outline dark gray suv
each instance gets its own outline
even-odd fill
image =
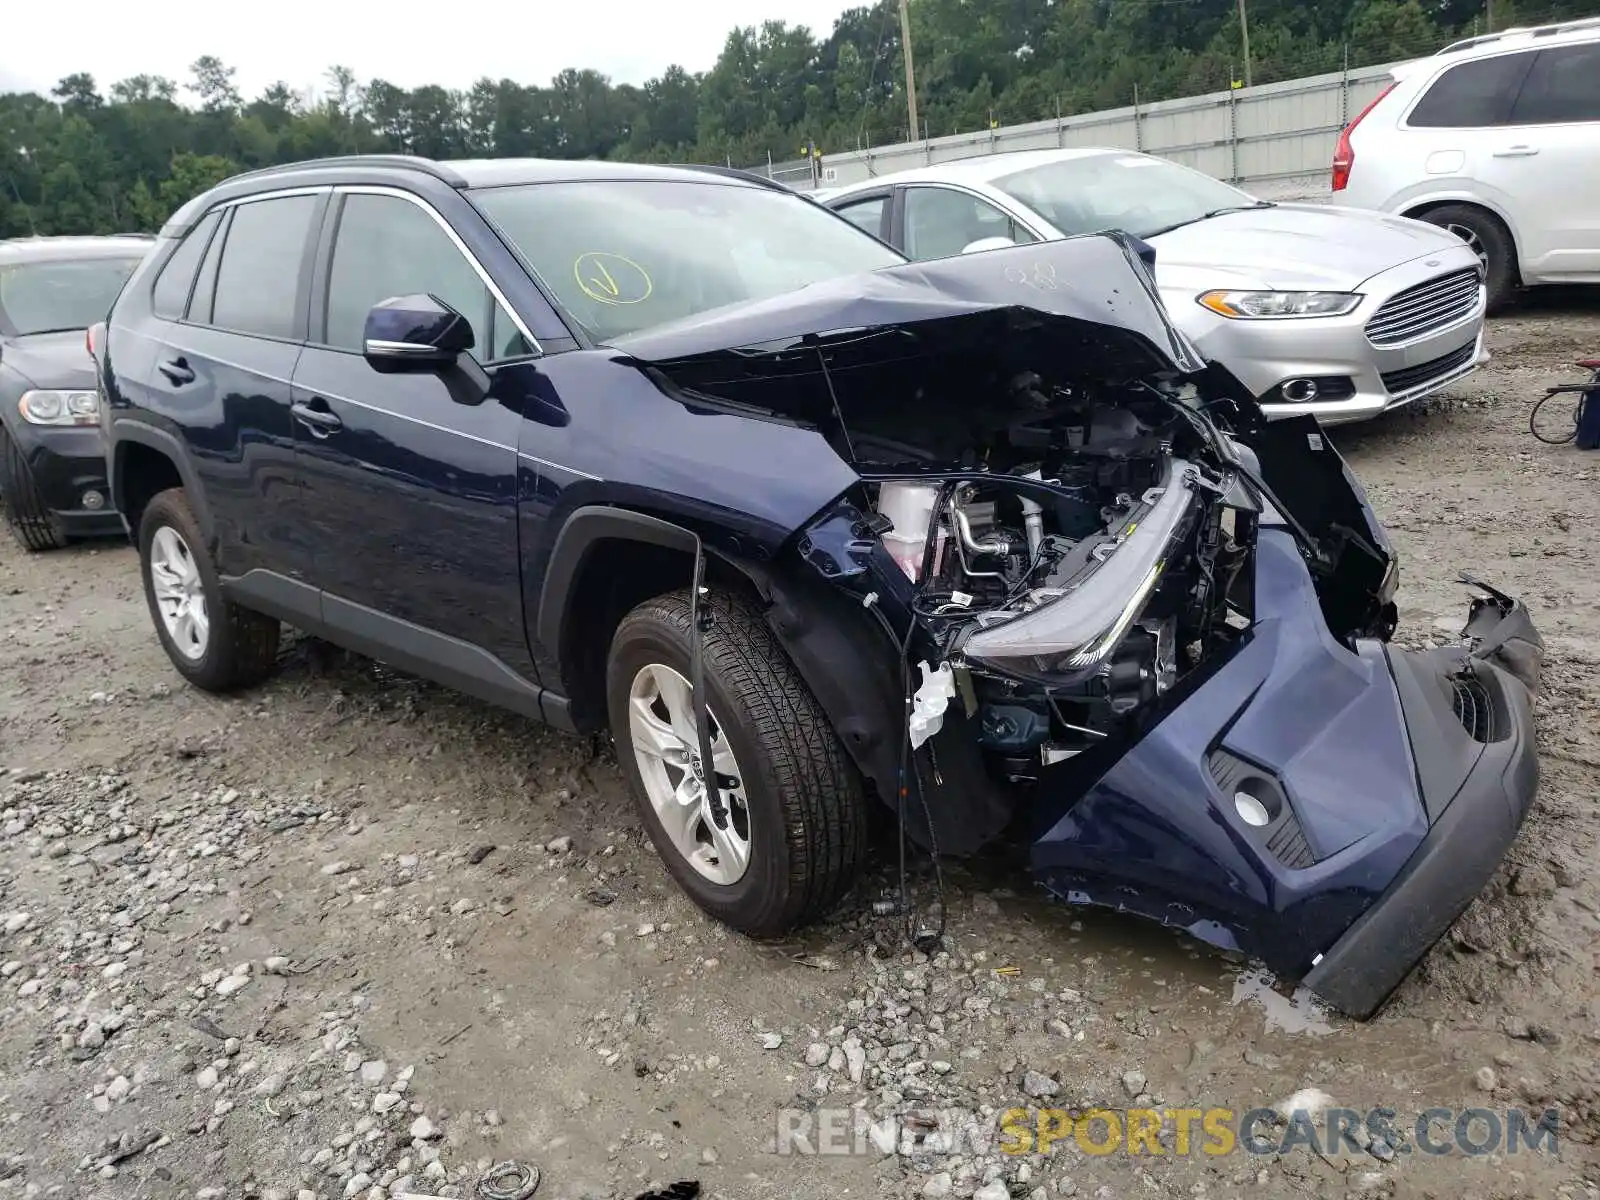
[[[104,321],[123,284],[154,243],[154,238],[138,236],[36,238],[0,241],[0,503],[13,536],[29,552],[57,548],[71,538],[121,534],[122,526],[109,501],[99,420],[99,401],[87,330]]]

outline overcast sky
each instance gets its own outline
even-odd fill
[[[321,85],[324,68],[336,62],[351,67],[363,82],[379,76],[406,88],[432,83],[463,89],[482,76],[543,84],[565,67],[598,69],[617,82],[641,83],[676,62],[695,72],[712,66],[730,29],[774,18],[808,26],[825,37],[848,0],[692,0],[677,5],[638,0],[478,0],[442,4],[435,0],[390,0],[362,3],[351,0],[166,0],[159,4],[131,4],[123,0],[76,0],[72,3],[8,0],[0,39],[0,91],[33,90],[46,94],[62,76],[80,71],[92,73],[103,94],[118,79],[146,72],[188,82],[188,65],[201,54],[213,54],[237,69],[235,80],[246,100],[279,78],[298,90]]]

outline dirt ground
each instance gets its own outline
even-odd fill
[[[156,644],[129,548],[106,545],[31,558],[0,544],[0,1121],[0,1196],[300,1197],[471,1196],[489,1163],[513,1159],[542,1169],[539,1197],[625,1198],[682,1179],[717,1197],[910,1197],[1374,1196],[1476,1198],[1600,1196],[1600,1096],[1595,793],[1600,782],[1600,455],[1538,445],[1525,431],[1529,404],[1581,354],[1600,354],[1600,294],[1539,298],[1492,327],[1495,362],[1449,396],[1336,435],[1403,551],[1403,640],[1451,638],[1465,613],[1464,568],[1527,600],[1550,646],[1539,719],[1544,782],[1538,803],[1499,877],[1376,1020],[1360,1026],[1272,988],[1259,972],[1156,927],[1044,903],[1000,854],[952,871],[947,948],[930,961],[903,948],[895,920],[870,913],[892,878],[882,869],[834,921],[789,946],[756,945],[710,924],[679,895],[641,837],[610,754],[305,640],[287,644],[280,674],[255,693],[222,700],[183,686]],[[780,1112],[855,1107],[868,1118],[914,1104],[987,1116],[1017,1104],[1250,1110],[1298,1095],[1291,1107],[1394,1108],[1399,1132],[1335,1152],[1182,1154],[1171,1133],[1144,1153],[1092,1154],[1070,1137],[1044,1156],[869,1139],[852,1156],[777,1154]],[[1409,1121],[1426,1108],[1544,1111],[1560,1109],[1559,1153],[1421,1154]]]

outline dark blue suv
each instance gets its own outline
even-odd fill
[[[273,667],[282,622],[573,732],[609,730],[648,831],[675,878],[706,911],[751,934],[777,934],[827,911],[856,878],[878,810],[933,854],[968,854],[1012,825],[1030,840],[1033,873],[1062,898],[1136,911],[1262,958],[1352,1012],[1371,1012],[1485,882],[1525,815],[1537,777],[1529,717],[1540,643],[1522,606],[1485,588],[1459,645],[1422,655],[1390,648],[1396,560],[1362,493],[1311,418],[1268,425],[1235,379],[1200,360],[1160,305],[1145,247],[1113,233],[915,264],[813,202],[738,172],[586,162],[429,162],[385,157],[318,161],[235,178],[183,207],[115,305],[103,363],[108,468],[116,502],[135,537],[155,629],[180,673],[217,691],[258,681]]]

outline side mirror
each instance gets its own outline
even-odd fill
[[[1010,238],[1002,236],[993,236],[980,239],[970,243],[963,247],[961,254],[976,253],[995,249],[1012,247],[1018,244]]]
[[[475,340],[470,323],[450,306],[428,294],[413,294],[384,300],[369,310],[364,327],[364,356],[376,368],[382,370],[430,370],[455,363],[461,355],[473,349]]]

